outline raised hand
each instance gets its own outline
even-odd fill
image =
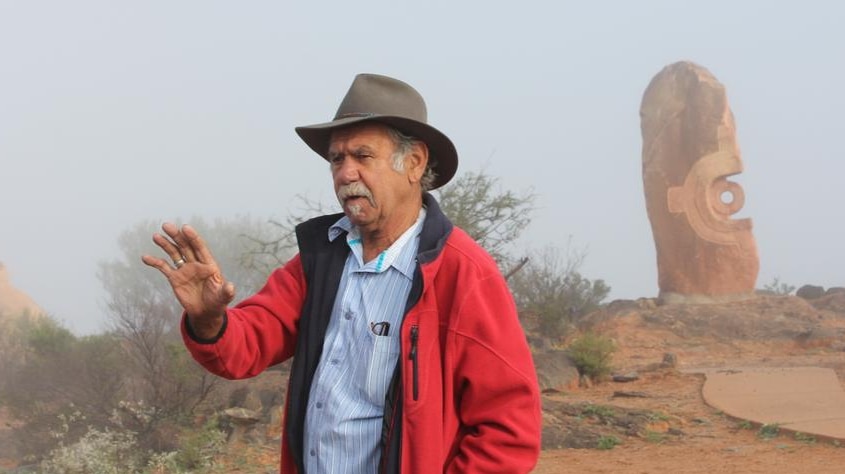
[[[235,295],[234,285],[224,279],[219,267],[207,247],[204,241],[194,229],[188,225],[184,225],[181,229],[171,223],[163,223],[162,229],[166,236],[158,233],[153,235],[153,241],[172,259],[172,265],[164,259],[148,255],[141,256],[145,264],[158,269],[169,281],[176,297],[187,313],[192,328],[198,337],[207,339],[215,337],[221,328],[226,307],[233,299]]]

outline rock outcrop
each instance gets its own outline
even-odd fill
[[[12,286],[8,271],[3,263],[0,261],[0,322],[6,321],[14,318],[24,316],[33,318],[40,317],[44,312],[29,296]]]

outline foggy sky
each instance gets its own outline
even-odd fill
[[[356,72],[376,72],[403,79],[418,89],[428,102],[430,122],[453,139],[461,157],[459,172],[484,170],[512,190],[535,190],[539,207],[521,242],[526,249],[571,241],[589,252],[582,271],[587,278],[602,278],[613,288],[611,299],[657,295],[656,257],[642,190],[639,106],[646,85],[666,64],[688,59],[709,69],[727,88],[746,172],[734,178],[745,189],[746,205],[736,217],[752,217],[761,260],[758,288],[776,278],[795,285],[845,286],[845,230],[840,209],[845,200],[842,138],[845,134],[845,36],[843,7],[835,2],[708,1],[582,2],[337,2],[332,8],[321,2],[150,1],[146,2],[0,0],[0,261],[5,263],[14,283],[77,334],[101,330],[104,295],[95,275],[98,261],[116,257],[118,234],[144,219],[163,220],[197,215],[210,218],[246,214],[273,219],[286,216],[296,194],[332,201],[328,166],[296,137],[293,127],[330,120]]]

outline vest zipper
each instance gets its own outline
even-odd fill
[[[409,358],[412,363],[412,386],[413,400],[418,401],[419,380],[418,365],[418,347],[419,329],[418,325],[412,325],[410,331],[411,349],[410,347]]]

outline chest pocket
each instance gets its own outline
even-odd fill
[[[368,397],[371,402],[380,406],[384,404],[386,393],[397,364],[400,350],[400,346],[398,337],[379,336],[372,335],[373,348],[367,368],[366,383],[366,392]]]

